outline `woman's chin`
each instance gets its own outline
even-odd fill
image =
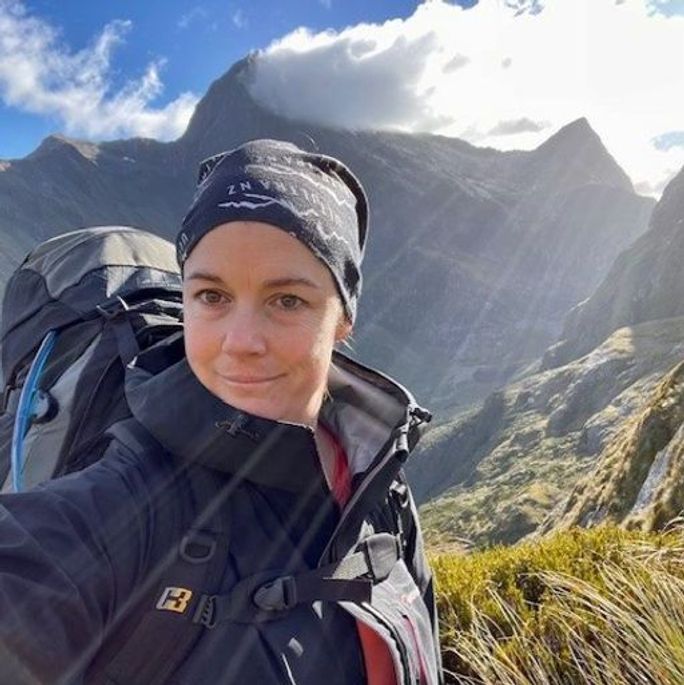
[[[225,403],[238,410],[259,418],[288,423],[299,424],[313,425],[316,420],[307,418],[303,412],[294,411],[293,408],[284,407],[279,402],[275,402],[266,398],[261,398],[233,392],[225,392],[225,390],[216,394]]]
[[[281,382],[282,378],[257,383],[251,382],[241,382],[221,376],[214,376],[209,390],[225,403],[236,409],[260,418],[288,423],[315,427],[320,406],[320,400],[317,404],[315,396],[306,397],[302,402],[284,402],[282,398],[292,398],[294,394],[291,388],[286,388]]]

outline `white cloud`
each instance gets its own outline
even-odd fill
[[[529,132],[536,133],[545,130],[550,126],[549,122],[541,122],[533,121],[526,117],[523,117],[518,119],[501,121],[494,126],[488,133],[489,136],[506,136]]]
[[[231,19],[234,26],[240,29],[245,28],[247,24],[247,20],[243,10],[240,8],[233,12]]]
[[[442,0],[425,0],[408,19],[394,19],[381,24],[361,24],[336,32],[313,33],[301,28],[268,46],[258,57],[252,91],[257,98],[287,116],[351,128],[390,128],[411,131],[426,131],[462,137],[474,143],[506,149],[535,147],[559,127],[581,116],[587,117],[610,151],[640,188],[656,189],[684,165],[684,146],[656,146],[653,141],[666,132],[681,130],[684,120],[684,99],[681,95],[684,78],[684,16],[672,8],[683,0],[577,0],[484,0],[468,11]]]
[[[184,131],[198,99],[192,93],[185,93],[163,107],[154,107],[152,103],[164,90],[159,73],[164,61],[158,60],[147,65],[141,77],[130,80],[115,92],[111,84],[111,62],[114,49],[122,43],[132,23],[119,20],[111,22],[83,50],[73,51],[63,44],[58,31],[46,22],[30,14],[20,1],[0,0],[0,97],[5,104],[28,112],[56,117],[69,133],[96,139],[107,137],[142,136],[168,140],[176,137]]]
[[[187,29],[189,26],[197,21],[206,20],[208,16],[207,10],[199,5],[193,7],[185,13],[181,15],[177,22],[177,27],[182,30]]]

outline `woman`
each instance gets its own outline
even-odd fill
[[[361,287],[360,265],[366,238],[367,208],[364,190],[348,169],[336,159],[304,152],[285,142],[262,140],[212,158],[202,165],[199,188],[177,239],[178,260],[183,272],[184,350],[173,344],[131,367],[127,399],[140,430],[118,436],[102,460],[81,473],[51,482],[40,491],[3,498],[0,514],[0,574],[1,682],[172,683],[434,683],[440,680],[433,597],[412,501],[398,469],[425,414],[401,386],[332,350],[350,335]]]

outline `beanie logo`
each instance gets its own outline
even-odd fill
[[[178,236],[177,240],[177,244],[180,263],[184,262],[187,257],[187,248],[190,242],[190,237],[184,229]]]
[[[227,188],[227,195],[230,196],[237,194],[239,192],[244,192],[252,189],[252,185],[249,181],[245,181],[238,184],[230,184]],[[239,190],[237,189],[239,186]]]
[[[218,204],[218,207],[225,208],[239,208],[256,209],[268,206],[274,204],[281,204],[285,206],[283,203],[272,197],[250,193],[244,193],[245,197],[253,198],[253,200],[233,201],[229,201]]]

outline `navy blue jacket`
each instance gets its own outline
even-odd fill
[[[185,621],[179,648],[191,647],[164,683],[237,682],[361,685],[366,679],[355,621],[367,623],[387,641],[401,683],[438,683],[441,678],[430,572],[425,562],[411,494],[404,491],[406,515],[398,519],[388,501],[402,486],[397,457],[407,446],[415,405],[405,389],[337,354],[331,378],[333,401],[324,406],[323,415],[345,446],[353,476],[353,496],[342,511],[333,499],[322,472],[311,429],[259,419],[233,409],[203,389],[183,360],[159,373],[139,368],[132,374],[128,397],[134,416],[159,443],[160,449],[133,449],[115,439],[100,462],[76,474],[52,481],[30,492],[0,497],[0,683],[118,683],[147,682],[145,668],[155,669],[159,654],[154,640],[147,643],[132,678],[121,672],[115,657],[141,617],[150,613],[170,621]],[[176,584],[160,568],[177,553],[181,540],[201,512],[209,511],[202,524],[213,532],[225,557],[215,592],[226,595],[244,578],[262,572],[301,573],[342,559],[373,533],[389,532],[403,539],[402,556],[386,579],[374,585],[370,602],[313,602],[297,604],[277,620],[259,621],[237,618],[211,628],[186,629],[187,617],[154,610],[161,591]]]

